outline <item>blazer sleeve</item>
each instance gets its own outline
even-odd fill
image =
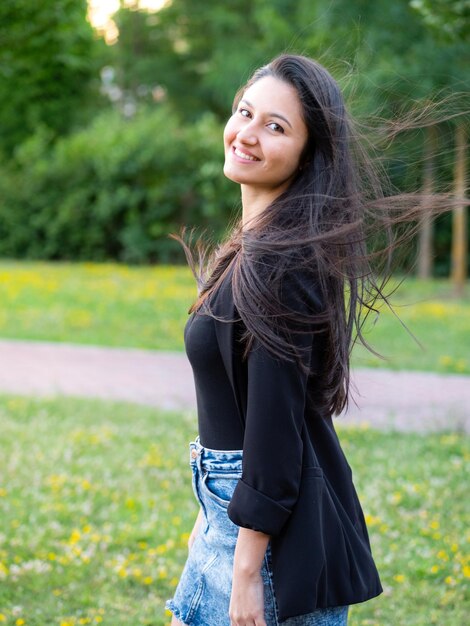
[[[247,405],[243,449],[242,475],[238,481],[228,507],[228,517],[237,525],[273,535],[279,534],[289,517],[298,498],[302,468],[303,448],[301,435],[303,427],[308,375],[302,372],[297,363],[279,359],[271,354],[256,338],[247,360]],[[318,307],[318,293],[312,283],[297,273],[283,285],[281,297],[283,302],[293,309],[311,313],[312,299]],[[313,331],[306,333],[292,333],[293,339],[309,365],[315,339]]]

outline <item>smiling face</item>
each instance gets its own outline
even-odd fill
[[[283,81],[271,76],[267,76],[258,80],[245,90],[235,112],[227,122],[224,132],[225,162],[224,169],[225,176],[237,183],[280,193],[286,189],[298,172],[300,156],[308,138],[308,131],[302,116],[301,104],[295,88]]]

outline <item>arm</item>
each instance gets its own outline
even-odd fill
[[[289,517],[298,497],[302,468],[303,454],[302,431],[303,427],[308,375],[293,361],[282,360],[271,354],[256,338],[247,360],[247,402],[243,454],[243,470],[228,508],[228,515],[235,524],[274,536],[279,534]],[[320,308],[320,298],[312,280],[299,272],[290,276],[283,286],[282,295],[283,303],[293,310],[311,315],[313,307]],[[314,327],[310,326],[307,333],[292,333],[292,339],[298,349],[302,352],[305,363],[310,364],[312,351],[315,347]]]
[[[295,362],[280,361],[255,340],[247,362],[247,409],[243,450],[243,471],[228,508],[229,518],[240,527],[235,553],[230,615],[233,625],[254,624],[258,626],[265,626],[263,584],[260,571],[270,537],[280,533],[290,514],[298,497],[302,467],[303,449],[301,433],[303,427],[307,382],[307,376]],[[304,292],[306,283],[299,278],[287,286],[283,294],[289,307],[305,313],[309,295]],[[314,333],[293,334],[297,347],[304,350],[306,362],[310,362]]]
[[[232,588],[229,612],[231,623],[235,625],[249,623],[258,626],[266,626],[264,618],[264,585],[260,571],[270,537],[266,534],[245,528],[240,528],[235,551]]]

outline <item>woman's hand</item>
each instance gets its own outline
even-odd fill
[[[231,599],[229,608],[230,626],[266,626],[266,622],[264,616],[264,586],[262,577],[259,571],[256,573],[234,573],[232,585]]]
[[[203,517],[203,512],[201,507],[199,511],[199,512],[192,531],[188,540],[188,551],[190,550],[199,532]]]
[[[231,600],[229,608],[230,626],[266,626],[264,615],[264,587],[261,570],[270,536],[261,532],[241,527],[240,526],[234,556],[234,561]]]

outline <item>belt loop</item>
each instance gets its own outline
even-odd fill
[[[204,448],[200,447],[197,452],[198,452],[196,459],[196,463],[200,474],[202,477],[202,459],[203,449]]]

